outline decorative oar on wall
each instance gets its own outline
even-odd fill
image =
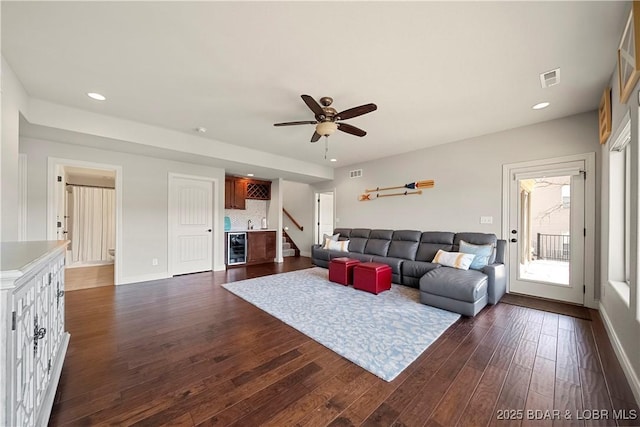
[[[381,197],[399,196],[414,195],[418,195],[422,194],[422,188],[434,188],[434,180],[424,180],[406,184],[402,186],[384,187],[378,187],[374,189],[366,189],[365,194],[359,195],[359,201],[369,201]],[[415,189],[417,188],[421,190],[415,191],[407,191],[394,193],[384,194],[380,194],[378,192],[396,189],[406,189]],[[374,195],[373,195],[374,192],[379,194]]]
[[[361,194],[359,197],[359,201],[368,201],[372,200],[376,198],[385,197],[395,196],[412,195],[417,195],[422,194],[422,190],[417,190],[419,191],[408,192],[408,191],[396,193],[384,194],[375,194],[369,193]]]
[[[381,187],[383,188],[378,187],[374,189],[368,189],[364,191],[367,193],[369,193],[382,191],[396,189],[401,189],[406,188],[410,189],[423,188],[433,188],[435,183],[434,184],[434,180],[424,180],[420,181],[409,183],[402,186],[386,187]]]

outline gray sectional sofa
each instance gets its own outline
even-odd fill
[[[392,230],[353,228],[336,228],[333,234],[339,234],[339,240],[349,240],[348,253],[325,249],[320,245],[312,245],[312,260],[315,265],[327,268],[331,259],[344,256],[366,262],[380,262],[392,267],[392,282],[420,289],[420,299],[422,303],[452,311],[468,316],[475,316],[486,304],[496,304],[506,291],[506,279],[504,261],[506,241],[498,239],[494,234],[479,233],[425,232],[410,230]],[[495,248],[487,265],[480,270],[462,270],[437,264],[431,262],[439,249],[449,252],[458,252],[461,240],[476,245],[492,244]]]

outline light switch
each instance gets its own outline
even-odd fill
[[[491,216],[481,216],[480,219],[480,223],[483,224],[492,224],[493,222],[493,217]]]

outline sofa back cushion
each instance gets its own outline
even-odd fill
[[[369,229],[355,228],[351,230],[349,238],[350,242],[348,248],[349,252],[361,253],[365,253],[365,249],[371,230]]]
[[[393,235],[393,230],[371,230],[365,249],[364,253],[383,257],[387,256],[388,249]]]
[[[334,234],[339,234],[339,240],[349,240],[351,229],[349,228],[335,228],[333,234],[336,235]]]
[[[409,230],[398,230],[393,232],[392,239],[386,256],[397,258],[411,260],[415,260],[416,255],[422,233],[421,231]]]
[[[493,245],[494,249],[488,261],[489,265],[490,264],[494,263],[496,259],[496,252],[497,238],[496,234],[488,233],[462,232],[464,233],[455,233],[453,251],[458,251],[459,249],[460,241],[463,240],[468,243],[475,245],[486,245],[490,244]]]
[[[438,250],[451,251],[452,252],[455,234],[450,232],[423,232],[420,241],[415,260],[418,261],[422,261],[431,262],[436,254]]]

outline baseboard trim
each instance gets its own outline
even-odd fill
[[[599,311],[604,325],[615,353],[622,367],[624,373],[629,383],[630,387],[638,405],[640,405],[640,380],[634,370],[620,342],[603,305],[599,304]]]
[[[156,280],[166,279],[172,277],[166,272],[161,273],[157,273],[141,275],[123,277],[123,278],[119,285],[122,285],[138,283]]]

